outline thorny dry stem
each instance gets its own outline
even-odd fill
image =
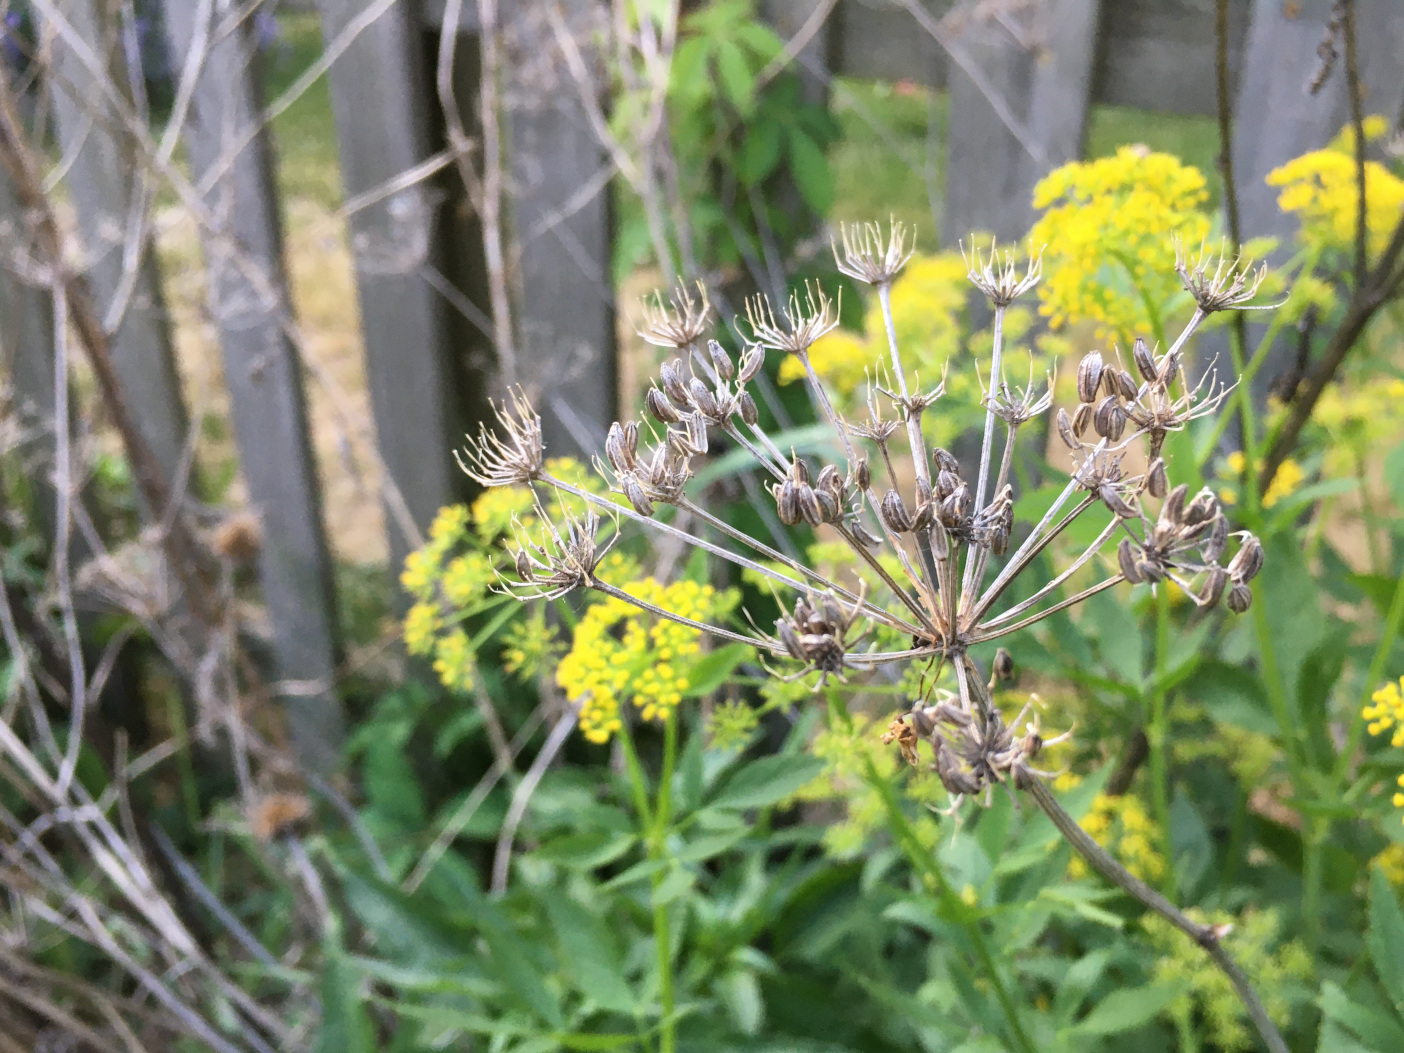
[[[875,286],[888,334],[888,357],[880,371],[895,379],[895,391],[870,384],[867,422],[846,422],[810,362],[809,349],[836,324],[836,310],[822,290],[811,285],[776,312],[763,296],[746,305],[752,338],[738,362],[715,341],[705,339],[710,304],[684,289],[646,305],[645,340],[674,350],[644,401],[651,423],[615,422],[596,466],[614,495],[606,497],[554,477],[545,470],[538,415],[519,393],[498,411],[499,432],[472,439],[460,463],[483,485],[527,485],[541,493],[553,490],[585,501],[591,510],[530,538],[519,531],[514,556],[518,577],[502,584],[513,595],[558,597],[576,589],[596,590],[664,618],[794,663],[785,679],[813,676],[815,690],[830,678],[916,660],[954,669],[956,692],[925,690],[887,732],[913,764],[924,741],[955,808],[966,796],[988,797],[996,783],[1029,791],[1097,870],[1190,933],[1231,977],[1271,1050],[1281,1043],[1247,982],[1217,942],[1156,893],[1139,886],[1060,809],[1031,762],[1048,743],[1026,711],[1006,724],[969,652],[1126,582],[1181,589],[1197,607],[1246,611],[1263,557],[1260,543],[1248,533],[1233,534],[1213,492],[1171,487],[1162,450],[1168,436],[1218,409],[1229,390],[1211,366],[1193,385],[1186,379],[1185,348],[1204,318],[1216,311],[1248,309],[1264,273],[1249,262],[1202,250],[1193,261],[1180,248],[1176,267],[1197,308],[1171,347],[1159,353],[1138,339],[1130,355],[1136,374],[1092,351],[1078,364],[1076,413],[1057,412],[1057,432],[1070,453],[1071,475],[1065,488],[1011,554],[1015,496],[1009,470],[1019,429],[1051,408],[1051,386],[1012,391],[1004,377],[1004,310],[1039,282],[1039,255],[1031,253],[1021,267],[1011,251],[967,254],[968,277],[994,307],[994,322],[980,456],[972,484],[951,452],[926,446],[922,419],[945,390],[919,391],[910,386],[891,313],[889,287],[910,255],[907,232],[895,222],[885,234],[875,226],[844,230],[834,255],[843,274]],[[597,577],[599,514],[634,522],[758,574],[788,595],[774,633],[751,635],[686,618],[631,596]],[[769,484],[782,527],[829,528],[875,576],[877,592],[855,592],[794,558],[707,513],[685,490],[717,432],[750,454]],[[749,388],[768,349],[799,358],[821,418],[831,426],[843,463],[817,463],[781,449],[762,424]],[[1093,542],[1048,584],[999,609],[1009,586],[1075,521],[1098,512],[1107,517]],[[660,506],[670,506],[717,530],[721,544],[664,521]],[[854,440],[875,447],[891,487],[879,494],[865,451]],[[1147,467],[1137,475],[1122,468],[1130,447],[1139,441],[1147,446]],[[887,649],[872,639],[874,625],[911,640],[911,648]],[[910,458],[915,485],[901,493],[892,461]],[[1073,582],[1100,558],[1106,569],[1074,589]],[[1013,663],[1001,648],[993,671],[1005,676]],[[991,583],[984,580],[991,563],[1003,560]],[[883,417],[881,400],[890,403],[896,420]],[[996,455],[997,421],[1006,438]],[[1239,550],[1225,562],[1231,536]]]

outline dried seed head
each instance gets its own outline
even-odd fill
[[[796,600],[792,616],[779,618],[776,622],[778,643],[794,658],[805,663],[809,670],[821,673],[819,683],[821,687],[831,675],[841,677],[846,666],[847,634],[858,618],[859,604],[846,610],[836,597],[828,593],[818,593]]]
[[[1130,373],[1122,369],[1108,369],[1108,374],[1114,383],[1115,391],[1112,393],[1119,394],[1124,400],[1133,401],[1139,396],[1139,389]]]
[[[742,356],[740,368],[737,377],[737,383],[744,385],[754,378],[761,368],[764,362],[764,348],[758,343],[748,348]]]
[[[807,282],[805,299],[802,303],[797,292],[792,293],[778,323],[767,298],[760,294],[746,302],[746,313],[756,341],[762,346],[795,354],[805,354],[814,343],[838,325],[838,314],[834,302],[815,284]]]
[[[708,352],[714,369],[722,381],[730,381],[735,375],[735,368],[732,360],[720,343],[715,340],[708,340]]]
[[[880,513],[885,525],[895,533],[901,534],[914,530],[914,520],[905,505],[899,493],[893,489],[888,489],[881,502]]]
[[[654,345],[682,349],[692,346],[706,332],[710,311],[710,306],[704,285],[697,282],[698,298],[694,298],[684,285],[680,285],[673,291],[666,305],[661,293],[655,292],[651,301],[646,296],[641,302],[645,323],[637,332],[642,339]]]
[[[994,307],[1005,307],[1037,284],[1041,276],[1041,252],[1036,256],[1030,253],[1023,276],[1019,275],[1013,251],[1006,250],[1001,261],[996,243],[991,242],[988,258],[984,256],[978,247],[972,247],[968,253],[963,241],[960,248],[967,268],[967,277],[990,301]]]
[[[842,224],[840,228],[843,254],[840,259],[838,247],[831,242],[837,268],[842,273],[859,281],[874,285],[889,284],[901,270],[914,252],[914,238],[910,249],[907,245],[907,227],[893,219],[885,237],[879,224],[869,223],[858,225]]]
[[[481,424],[477,438],[469,437],[462,453],[455,451],[455,457],[461,469],[471,478],[485,487],[516,485],[533,481],[539,477],[544,461],[544,448],[540,418],[530,404],[521,388],[510,390],[504,402],[491,404],[499,427],[497,432],[490,432]]]
[[[682,419],[677,410],[660,389],[650,387],[645,396],[645,405],[649,413],[656,419],[665,424],[676,423]]]
[[[1139,569],[1135,546],[1131,538],[1122,538],[1118,545],[1117,556],[1120,570],[1124,578],[1132,584],[1139,584],[1143,579]]]
[[[564,533],[547,518],[545,511],[538,505],[535,513],[546,525],[540,540],[533,540],[520,525],[513,526],[518,549],[513,555],[520,581],[505,583],[520,598],[536,598],[555,599],[577,588],[591,586],[594,571],[610,546],[600,550],[596,544],[600,518],[589,511],[582,516],[566,515]]]
[[[1207,572],[1197,598],[1201,605],[1208,607],[1216,605],[1222,597],[1230,579],[1229,573],[1219,566],[1211,566]]]
[[[736,397],[736,409],[745,424],[753,427],[758,424],[759,416],[757,405],[748,391],[743,391]]]
[[[1251,607],[1253,596],[1251,589],[1243,584],[1234,584],[1228,593],[1227,604],[1230,610],[1238,614],[1244,613]]]
[[[866,492],[871,486],[871,472],[867,459],[860,457],[855,464],[853,471],[853,478],[854,484],[859,491]]]
[[[1164,498],[1167,492],[1168,478],[1165,462],[1162,458],[1157,457],[1151,463],[1147,471],[1146,478],[1147,489],[1155,498]]]
[[[939,447],[935,447],[932,452],[935,463],[938,470],[951,473],[957,477],[960,473],[960,466],[958,460],[946,449]]]
[[[1012,656],[1006,648],[1000,647],[996,652],[992,664],[992,673],[996,681],[1005,683],[1011,682],[1014,677],[1014,665]]]
[[[1175,246],[1177,271],[1185,288],[1192,296],[1201,310],[1207,313],[1224,310],[1253,310],[1270,309],[1276,305],[1245,306],[1257,293],[1267,273],[1265,262],[1254,269],[1252,259],[1245,260],[1242,256],[1228,257],[1222,244],[1216,254],[1202,244],[1197,258],[1191,264],[1183,242],[1177,239]]]
[[[1067,447],[1071,450],[1079,449],[1080,444],[1073,432],[1072,424],[1064,408],[1060,407],[1057,412],[1056,419],[1056,424],[1059,436]]]
[[[1261,570],[1264,560],[1263,548],[1258,539],[1252,534],[1245,534],[1240,548],[1229,564],[1228,570],[1235,583],[1246,585],[1254,579]]]
[[[1080,403],[1073,416],[1072,427],[1073,433],[1079,440],[1092,422],[1094,412],[1093,407],[1089,402]]]

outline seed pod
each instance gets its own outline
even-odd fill
[[[1136,336],[1133,346],[1132,357],[1138,371],[1144,380],[1149,383],[1157,380],[1157,372],[1153,355],[1149,349],[1144,339]]]
[[[915,484],[916,497],[919,504],[931,503],[933,495],[932,486],[928,480],[919,476]]]
[[[824,521],[821,507],[815,492],[812,488],[806,485],[798,485],[796,489],[799,511],[802,518],[811,526],[817,526]]]
[[[997,556],[1002,556],[1007,552],[1009,539],[1012,529],[1012,507],[989,529],[988,540],[990,551]]]
[[[790,478],[797,483],[806,485],[810,482],[810,478],[807,466],[804,461],[796,457],[791,462],[789,472]]]
[[[1240,583],[1234,585],[1228,592],[1227,604],[1230,610],[1238,614],[1245,613],[1251,606],[1253,598],[1252,591],[1245,585]]]
[[[1101,499],[1114,514],[1123,519],[1130,519],[1136,516],[1136,511],[1122,496],[1114,486],[1107,484],[1102,484],[1098,489],[1098,495]]]
[[[740,384],[748,383],[759,371],[764,361],[764,349],[758,344],[750,347],[742,356],[737,381]]]
[[[1006,648],[1000,646],[997,650],[992,663],[992,673],[996,681],[1006,683],[1012,681],[1014,674],[1014,665],[1012,656]]]
[[[815,484],[816,490],[827,493],[836,498],[842,493],[842,483],[835,465],[827,465],[820,471]]]
[[[1184,513],[1184,503],[1188,487],[1182,483],[1174,488],[1166,497],[1160,511],[1159,519],[1164,522],[1178,524],[1183,521]]]
[[[1213,493],[1206,488],[1200,491],[1185,510],[1185,523],[1196,525],[1207,522],[1218,514],[1218,503]]]
[[[1218,561],[1226,549],[1228,530],[1227,520],[1223,515],[1219,515],[1214,518],[1209,538],[1202,551],[1203,558],[1206,562],[1213,563]]]
[[[936,446],[932,451],[934,460],[938,470],[949,472],[957,476],[961,473],[958,460],[946,449]]]
[[[913,530],[918,531],[924,531],[929,529],[935,520],[935,501],[927,500],[920,503],[913,518]]]
[[[1157,382],[1168,387],[1179,373],[1182,351],[1175,350],[1167,353],[1160,366],[1157,376]]]
[[[1136,561],[1133,543],[1130,538],[1123,538],[1118,545],[1117,556],[1120,569],[1123,576],[1127,581],[1133,584],[1138,584],[1143,580]]]
[[[707,422],[701,413],[695,413],[688,416],[685,422],[687,428],[688,438],[693,450],[698,454],[706,454],[709,448]]]
[[[1137,571],[1144,580],[1152,584],[1159,583],[1165,576],[1164,569],[1156,562],[1147,559],[1143,559],[1137,562]]]
[[[657,420],[665,424],[677,423],[681,418],[677,411],[669,401],[659,389],[651,387],[645,395],[645,405],[650,414]]]
[[[907,509],[899,493],[893,489],[889,489],[883,497],[880,507],[880,514],[885,525],[895,533],[901,534],[911,531],[914,526],[914,521]]]
[[[788,619],[782,618],[776,621],[777,636],[788,652],[794,658],[804,660],[804,654],[798,636]]]
[[[720,407],[714,394],[700,378],[692,377],[688,384],[688,390],[693,404],[702,415],[710,419],[718,419]]]
[[[708,340],[708,350],[713,366],[721,380],[730,381],[735,374],[733,361],[721,345],[715,340]]]
[[[1097,434],[1111,441],[1116,441],[1124,424],[1124,419],[1116,395],[1108,395],[1099,402],[1093,415],[1093,427]]]
[[[757,405],[749,392],[743,391],[737,396],[736,403],[737,409],[744,423],[750,426],[756,426],[759,418]]]
[[[928,528],[928,535],[931,541],[934,558],[945,561],[950,555],[949,537],[946,530],[939,520],[933,519]]]
[[[1094,413],[1091,403],[1081,403],[1075,412],[1072,423],[1073,434],[1080,439],[1092,421]]]
[[[610,424],[605,441],[605,455],[616,472],[625,472],[633,467],[633,458],[629,456],[625,443],[623,426],[617,421]]]
[[[519,549],[515,556],[515,568],[520,579],[527,581],[533,580],[531,559],[525,549]]]
[[[1122,398],[1128,401],[1133,401],[1139,396],[1139,388],[1134,379],[1129,372],[1121,369],[1108,370],[1114,377],[1118,391]]]
[[[1229,581],[1229,575],[1222,567],[1214,566],[1209,569],[1199,594],[1199,600],[1205,606],[1214,606],[1219,602]]]
[[[831,492],[820,489],[812,491],[819,505],[821,522],[831,523],[837,520],[841,505]]]
[[[853,474],[854,483],[859,491],[865,492],[871,487],[871,474],[867,458],[859,458],[854,467]]]
[[[1155,498],[1164,498],[1167,492],[1168,480],[1165,462],[1162,458],[1157,457],[1148,468],[1146,480],[1148,490]]]
[[[1074,450],[1078,449],[1080,445],[1073,433],[1072,424],[1064,408],[1059,407],[1056,417],[1057,428],[1061,439],[1069,449]]]
[[[644,516],[652,516],[655,508],[635,475],[630,474],[621,477],[621,486],[626,497],[637,512]]]
[[[799,509],[798,496],[798,485],[792,479],[786,479],[779,487],[776,495],[778,516],[783,525],[794,526],[799,522],[801,514]]]
[[[1252,581],[1260,571],[1264,560],[1262,545],[1255,536],[1250,534],[1245,537],[1239,550],[1230,562],[1228,570],[1236,583],[1245,584]]]
[[[958,516],[963,516],[968,513],[972,498],[969,488],[963,481],[943,500],[943,507],[949,507]]]
[[[1094,401],[1101,381],[1104,365],[1100,351],[1090,351],[1080,362],[1077,374],[1077,390],[1079,398],[1082,403],[1090,403]]]
[[[687,389],[683,377],[681,360],[675,359],[664,363],[660,368],[659,379],[662,389],[674,406],[683,411],[687,411],[692,408]]]

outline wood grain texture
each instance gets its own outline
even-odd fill
[[[325,774],[335,766],[346,725],[333,685],[337,656],[332,568],[324,531],[320,486],[309,433],[301,366],[287,328],[291,319],[280,216],[273,184],[267,129],[258,123],[261,107],[247,27],[225,24],[235,5],[165,0],[164,13],[173,53],[181,66],[192,49],[205,55],[183,135],[193,175],[212,223],[201,230],[208,279],[210,316],[217,328],[241,469],[252,507],[262,524],[259,575],[273,635],[271,643],[294,749],[302,762]]]

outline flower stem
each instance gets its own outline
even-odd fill
[[[652,877],[652,920],[659,978],[660,1022],[660,1053],[676,1053],[675,1001],[670,929],[667,905],[659,900],[659,891],[667,876],[659,870]],[[677,710],[671,709],[664,721],[664,751],[648,853],[651,861],[660,862],[666,857],[668,833],[672,817],[671,791],[677,753]]]
[[[1165,676],[1169,665],[1170,623],[1169,588],[1163,585],[1156,594],[1156,631],[1154,679],[1150,699],[1147,735],[1150,748],[1150,764],[1153,808],[1161,832],[1162,848],[1167,863],[1162,889],[1172,900],[1176,895],[1176,880],[1173,862],[1174,855],[1171,843],[1169,810],[1170,792],[1167,758],[1167,712],[1168,692],[1165,686]]]
[[[1040,777],[1024,772],[1018,779],[1018,786],[1029,793],[1072,846],[1093,869],[1138,901],[1187,934],[1206,951],[1215,964],[1230,980],[1270,1053],[1289,1053],[1288,1047],[1272,1021],[1247,976],[1220,943],[1221,935],[1215,927],[1197,924],[1155,890],[1128,871],[1092,838],[1062,806]]]

